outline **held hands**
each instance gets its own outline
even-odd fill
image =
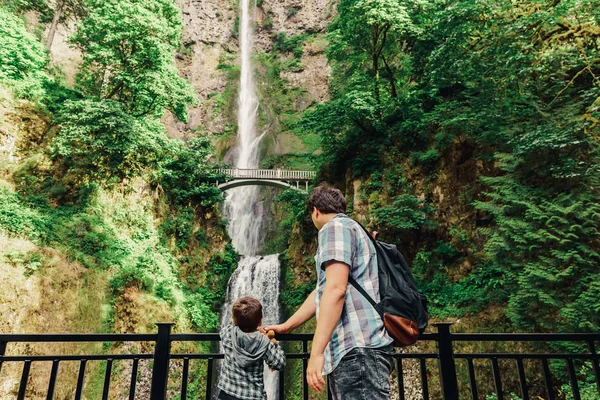
[[[268,338],[272,344],[273,343],[274,345],[278,345],[278,341],[275,338],[275,331],[271,329],[272,330],[267,330],[266,328],[268,327],[264,327],[262,328],[258,328],[257,330]]]
[[[262,329],[266,332],[270,331],[270,330],[274,331],[274,333],[282,334],[286,334],[290,332],[292,330],[285,323],[284,324],[272,325],[268,325],[263,327]]]

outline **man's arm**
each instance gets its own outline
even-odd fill
[[[316,310],[315,291],[313,290],[308,296],[300,308],[283,324],[267,326],[263,327],[264,331],[272,330],[277,333],[284,334],[288,333],[299,326],[303,324],[310,319],[315,316]]]
[[[311,353],[307,369],[307,380],[312,389],[318,392],[322,391],[325,384],[322,374],[324,363],[324,352],[327,345],[340,318],[342,312],[347,289],[349,270],[349,266],[343,262],[333,261],[325,265],[326,283],[325,288],[321,299],[319,309],[319,316],[312,344]]]

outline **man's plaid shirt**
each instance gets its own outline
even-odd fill
[[[269,342],[266,350],[262,357],[254,363],[243,368],[236,360],[233,349],[232,336],[233,325],[226,325],[220,332],[224,355],[224,361],[221,367],[221,371],[217,387],[226,393],[234,397],[245,400],[266,400],[267,396],[264,387],[264,380],[263,373],[265,362],[271,369],[278,370],[282,370],[286,363],[285,353],[279,346]]]

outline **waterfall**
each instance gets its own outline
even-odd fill
[[[279,294],[280,270],[278,255],[259,256],[264,238],[262,234],[265,222],[259,203],[260,192],[258,186],[244,186],[227,190],[223,214],[228,223],[228,231],[234,247],[242,256],[236,269],[229,280],[226,300],[222,309],[221,324],[228,324],[231,320],[231,305],[239,297],[250,296],[257,298],[263,304],[263,325],[279,323],[281,312],[278,298]],[[236,168],[257,168],[259,164],[259,145],[263,135],[256,134],[256,122],[258,105],[251,62],[251,53],[253,40],[251,23],[250,0],[239,0],[241,12],[239,36],[241,53],[241,66],[238,102],[238,133],[237,156],[234,161]],[[265,367],[265,388],[269,400],[277,400],[278,375]]]

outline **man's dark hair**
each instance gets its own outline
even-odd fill
[[[321,212],[326,214],[335,213],[346,213],[346,201],[341,191],[333,187],[326,183],[323,183],[313,189],[308,202],[309,211],[312,213],[315,208]]]
[[[252,297],[242,297],[234,302],[232,309],[232,315],[234,320],[234,324],[239,327],[242,331],[247,333],[256,331],[260,323],[263,316],[261,303],[256,299]]]

